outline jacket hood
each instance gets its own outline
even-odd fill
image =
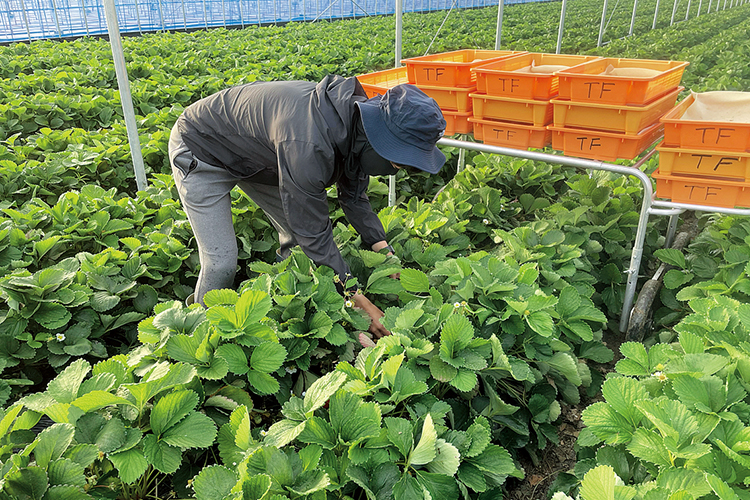
[[[338,151],[342,153],[349,152],[351,135],[353,129],[353,119],[355,112],[355,102],[367,100],[366,94],[356,77],[345,78],[335,75],[328,75],[317,84],[313,96],[313,103],[319,110],[328,127],[327,133]]]

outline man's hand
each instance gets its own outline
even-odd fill
[[[380,322],[380,318],[384,317],[384,313],[368,299],[358,291],[353,297],[354,303],[354,307],[363,310],[369,315],[371,322],[370,326],[368,330],[377,339],[385,335],[390,335],[390,333]]]

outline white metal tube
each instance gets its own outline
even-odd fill
[[[727,0],[724,0],[724,2],[722,10],[725,10],[726,8]]]
[[[659,5],[660,1],[658,0],[656,2],[656,4],[654,16],[652,27],[652,30],[656,28],[657,20],[659,9]]]
[[[697,18],[700,14],[700,13],[702,6],[702,1],[704,0],[699,0],[699,4],[698,9],[696,15]]]
[[[567,4],[567,0],[562,0],[560,21],[559,23],[557,43],[556,46],[556,53],[559,54],[561,53],[561,48],[564,29]]]
[[[403,0],[396,0],[395,25],[396,32],[395,35],[395,67],[401,66],[402,52],[402,22],[403,4]]]
[[[128,138],[138,190],[143,190],[147,188],[144,165],[137,128],[125,62],[123,52],[114,0],[104,0],[105,15],[116,73]]]
[[[672,14],[670,24],[670,26],[674,24],[674,20],[678,4],[679,0],[675,0],[674,2]]]
[[[502,27],[504,8],[504,0],[499,0],[498,5],[497,25],[496,30],[495,50],[499,50],[501,46]]]
[[[630,27],[629,32],[629,36],[632,36],[634,31],[634,26],[636,15],[637,8],[638,4],[638,0],[634,0],[634,5],[632,14]]]
[[[62,38],[62,31],[61,31],[59,19],[58,12],[55,0],[52,0],[53,9],[56,26],[58,34],[58,38]]]
[[[606,18],[606,14],[608,1],[604,0],[600,27],[597,44],[597,48],[601,46]]]
[[[691,4],[691,0],[688,0],[688,3],[686,12],[685,21],[687,21],[689,17],[689,15]]]

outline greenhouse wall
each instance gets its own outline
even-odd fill
[[[125,33],[139,33],[162,30],[173,30],[252,25],[301,21],[328,20],[375,15],[393,14],[395,10],[395,0],[116,0],[120,32]],[[52,38],[69,38],[107,33],[103,4],[101,0],[0,0],[0,43]],[[403,0],[403,12],[417,12],[443,10],[452,8],[473,8],[497,5],[498,0]],[[524,3],[530,0],[510,0],[505,3]]]

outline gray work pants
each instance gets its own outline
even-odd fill
[[[237,268],[238,248],[232,220],[231,203],[231,190],[238,185],[264,212],[279,234],[281,256],[286,257],[297,243],[285,217],[278,187],[253,183],[248,179],[238,178],[223,168],[206,163],[195,158],[184,143],[175,124],[172,130],[169,142],[169,157],[173,175],[180,198],[196,239],[201,267],[194,295],[194,301],[202,304],[205,293],[214,289],[233,288]]]

